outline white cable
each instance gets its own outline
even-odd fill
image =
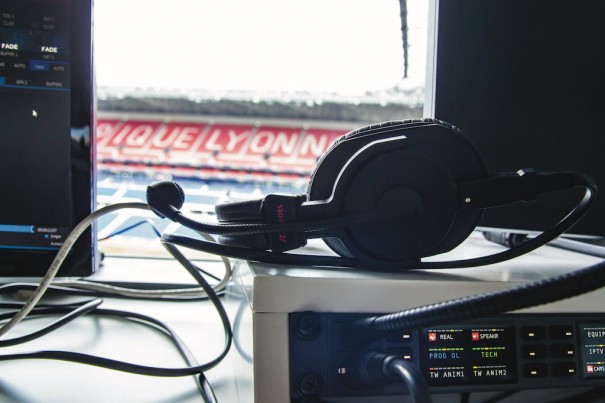
[[[98,218],[104,215],[117,210],[129,208],[140,209],[150,209],[146,203],[136,203],[119,203],[107,206],[95,211],[78,223],[65,240],[51,264],[48,270],[36,289],[30,296],[28,300],[22,308],[7,322],[0,328],[0,338],[26,317],[39,301],[47,290],[73,245],[84,231]]]
[[[177,289],[152,289],[146,290],[116,286],[108,284],[99,283],[82,280],[71,281],[67,280],[60,280],[53,283],[54,285],[101,292],[128,297],[158,299],[156,298],[203,297],[208,296],[201,287],[196,287]],[[225,267],[225,272],[220,282],[212,287],[215,291],[222,291],[226,286],[231,278],[232,272],[232,267],[229,259],[221,256]],[[208,241],[215,241],[212,237],[204,233],[199,234]]]
[[[175,289],[150,289],[146,290],[133,288],[122,287],[109,284],[100,283],[81,280],[72,281],[68,280],[60,280],[53,283],[55,285],[101,292],[128,297],[156,299],[169,298],[205,297],[207,296],[206,292],[200,287],[183,288]],[[222,291],[226,286],[230,280],[232,275],[232,265],[228,258],[220,256],[225,268],[225,271],[221,281],[212,287],[215,292]],[[215,239],[207,233],[197,232],[201,237],[208,241],[215,242]]]
[[[101,283],[92,282],[83,280],[78,280],[74,281],[61,281],[53,282],[53,285],[91,291],[95,292],[99,292],[111,295],[116,295],[125,297],[144,298],[154,299],[169,298],[204,297],[206,295],[201,288],[197,287],[177,289],[148,289],[148,290],[124,287]],[[217,292],[223,288],[216,288]]]
[[[67,237],[52,262],[47,272],[22,308],[6,323],[0,327],[0,337],[8,332],[28,315],[37,304],[53,281],[57,273],[72,247],[81,235],[95,220],[104,215],[122,209],[138,209],[149,210],[149,206],[145,203],[137,202],[119,203],[103,207],[95,211],[78,223]],[[201,288],[170,290],[140,290],[81,281],[76,282],[76,286],[93,290],[99,290],[127,296],[157,298],[163,295],[167,296],[178,295],[189,295],[204,296],[205,294]],[[212,288],[218,291],[224,289],[231,277],[232,271],[229,259],[221,257],[225,266],[225,274],[219,283]],[[207,240],[215,241],[210,235],[203,233],[199,234]],[[67,282],[55,282],[59,285],[67,285]]]
[[[127,297],[155,299],[172,299],[177,298],[187,299],[190,297],[199,298],[203,298],[207,296],[206,292],[200,287],[177,288],[173,289],[144,289],[124,287],[98,282],[79,279],[77,280],[71,280],[55,279],[52,283],[53,286],[67,287],[71,288]],[[221,291],[225,288],[232,276],[232,267],[229,259],[222,257],[225,269],[224,274],[220,282],[211,287],[217,292]],[[215,241],[212,237],[204,233],[200,233],[201,236],[210,241]],[[38,284],[32,283],[21,283],[19,284],[30,286],[35,286]]]
[[[197,287],[177,289],[171,289],[145,290],[115,286],[114,285],[92,282],[81,280],[75,281],[59,281],[52,283],[55,285],[102,292],[129,297],[157,299],[166,298],[207,297],[206,293],[201,287]],[[214,291],[218,292],[225,288],[232,276],[232,267],[228,258],[220,256],[225,268],[225,272],[223,278],[217,284],[212,287]],[[199,235],[208,241],[215,242],[214,238],[206,233],[198,232]],[[180,256],[185,259],[182,255]]]

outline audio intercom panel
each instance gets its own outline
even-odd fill
[[[446,393],[593,386],[605,386],[605,314],[548,314],[504,315],[463,323],[429,327],[408,331],[398,331],[374,341],[357,345],[347,342],[347,324],[369,315],[329,313],[300,312],[289,315],[291,402],[300,402],[307,398],[331,398],[353,396],[392,396],[407,394],[405,383],[384,379],[373,384],[365,384],[359,380],[360,362],[358,357],[375,352],[400,357],[412,364],[419,371],[432,394]]]
[[[546,246],[537,251],[509,261],[490,266],[451,270],[422,270],[394,273],[365,270],[313,268],[239,261],[234,270],[234,286],[225,298],[233,313],[235,347],[230,354],[238,389],[243,402],[281,403],[285,402],[378,403],[406,400],[404,387],[395,384],[361,388],[351,384],[339,374],[356,353],[372,351],[391,352],[408,359],[428,378],[430,391],[437,394],[434,401],[459,401],[458,391],[468,388],[486,395],[497,390],[517,390],[520,401],[528,401],[526,396],[538,393],[549,398],[560,396],[559,379],[573,392],[572,385],[602,385],[605,379],[589,375],[588,364],[598,371],[599,351],[582,350],[583,346],[600,345],[598,330],[605,322],[602,303],[605,293],[602,289],[575,297],[499,316],[490,316],[463,323],[457,322],[414,329],[408,337],[402,333],[351,346],[341,330],[354,320],[382,313],[391,313],[479,294],[495,292],[556,275],[565,274],[600,261],[595,257]],[[492,253],[503,248],[487,241],[478,233],[473,233],[469,239],[454,251],[437,258],[451,259]],[[531,340],[523,339],[522,332],[536,325],[544,338]],[[574,367],[571,375],[555,376],[554,372],[573,362]],[[473,366],[494,366],[499,368],[478,368],[492,371],[473,378]],[[524,358],[524,350],[535,344],[539,346],[535,352],[539,358]],[[332,393],[329,398],[307,389],[308,385],[319,385],[319,393]],[[571,325],[572,336],[558,339],[557,332],[569,330]],[[539,365],[536,374],[524,375],[534,363]],[[574,344],[570,358],[564,349],[565,344]],[[473,333],[479,333],[478,343],[472,344]],[[434,333],[436,342],[429,342],[429,333]],[[463,372],[452,372],[454,367],[464,367]],[[318,249],[320,242],[309,245]]]
[[[49,2],[38,0],[3,0],[0,5],[0,121],[2,125],[0,139],[0,187],[3,191],[0,213],[0,276],[9,277],[39,276],[45,273],[61,245],[74,226],[94,209],[95,202],[94,171],[94,133],[92,69],[92,1],[62,0]],[[60,275],[86,275],[94,272],[95,260],[93,230],[88,230],[71,251]]]

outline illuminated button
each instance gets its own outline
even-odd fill
[[[541,363],[533,363],[529,364],[524,364],[524,377],[535,378],[544,377],[548,375],[548,368],[547,364]]]
[[[552,364],[552,372],[554,376],[562,377],[563,376],[572,376],[576,374],[576,370],[575,365],[573,362],[557,362]]]
[[[549,329],[549,334],[550,338],[555,339],[568,339],[573,337],[573,326],[551,326]]]
[[[527,359],[542,359],[546,357],[547,355],[547,349],[545,345],[535,345],[531,344],[533,345],[525,345],[523,348],[523,357]]]
[[[550,352],[552,357],[557,358],[570,358],[574,356],[575,354],[575,350],[574,345],[570,344],[553,344],[550,348]]]
[[[521,333],[523,340],[541,340],[545,338],[546,332],[544,327],[542,326],[523,326],[521,329]]]
[[[405,347],[407,348],[389,349],[387,354],[397,356],[404,359],[405,360],[412,360],[412,350],[413,349]]]

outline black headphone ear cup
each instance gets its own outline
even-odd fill
[[[335,204],[339,215],[353,215],[374,210],[379,212],[384,211],[384,216],[365,224],[359,224],[333,232],[323,239],[329,247],[342,256],[355,257],[369,264],[408,262],[447,251],[461,243],[474,229],[481,215],[481,210],[460,212],[458,196],[458,179],[485,175],[485,167],[474,147],[452,126],[435,120],[389,122],[372,126],[353,132],[324,155],[312,176],[308,195],[309,201],[324,201]],[[391,217],[399,212],[398,219]]]

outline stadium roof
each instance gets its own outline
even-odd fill
[[[352,122],[375,122],[398,119],[421,118],[424,95],[424,88],[406,88],[402,86],[378,92],[369,92],[361,96],[352,97],[335,94],[297,93],[215,92],[196,90],[181,91],[177,90],[129,88],[107,88],[101,87],[97,89],[98,109],[104,112],[132,112],[174,114],[189,114],[210,116],[292,119],[297,120],[312,120]]]

